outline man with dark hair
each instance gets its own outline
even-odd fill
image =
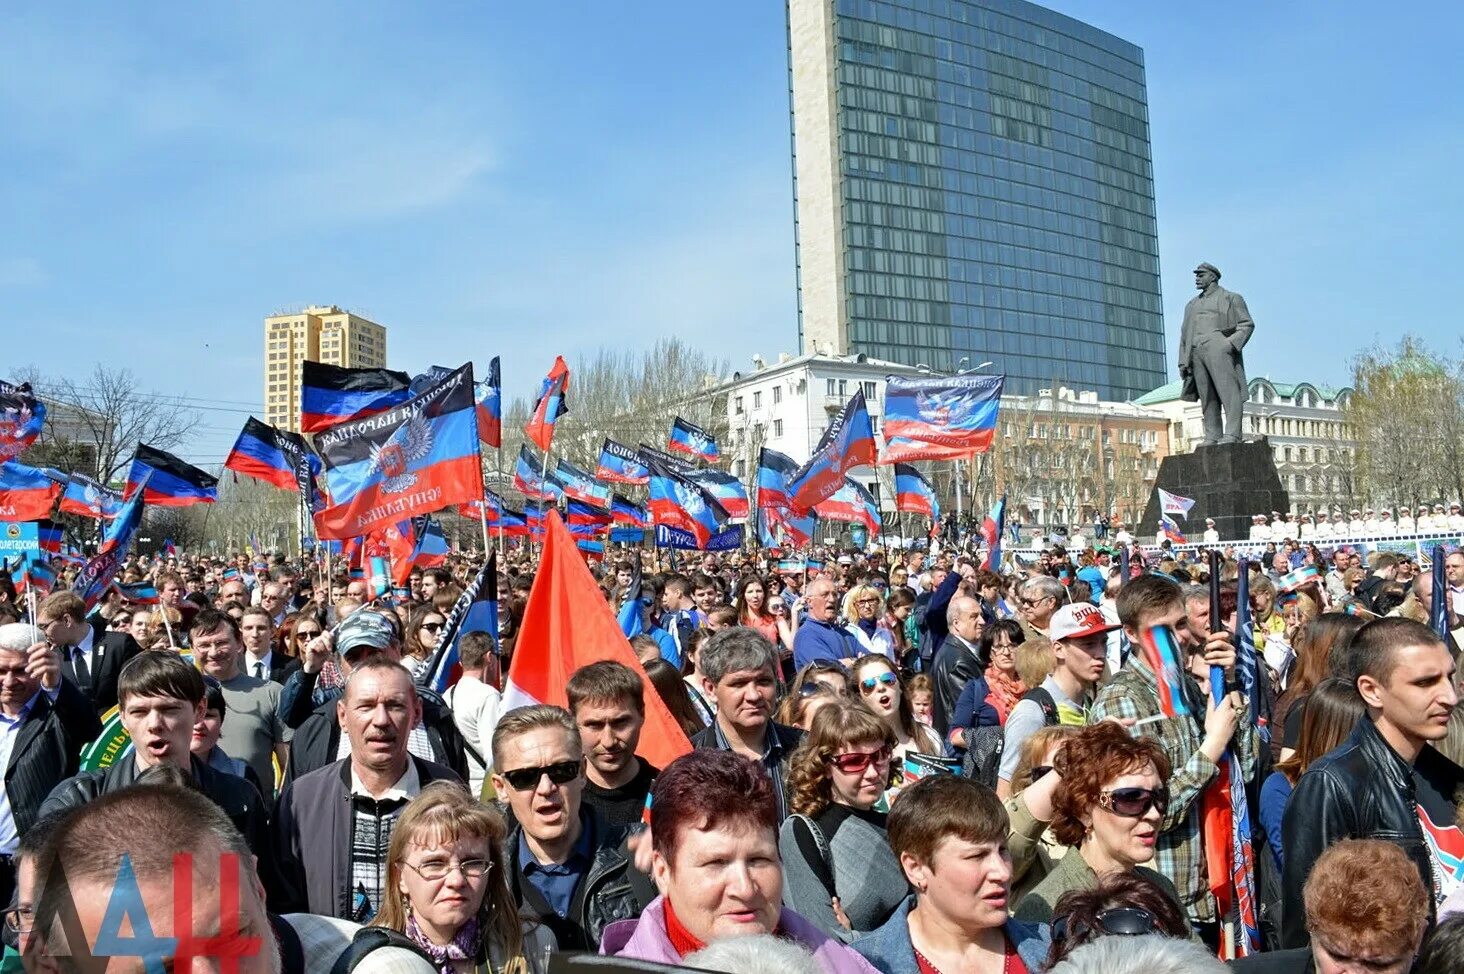
[[[769,641],[754,630],[746,627],[732,627],[715,633],[702,644],[698,654],[704,692],[716,702],[716,714],[712,724],[691,740],[696,748],[732,751],[759,763],[772,780],[781,818],[789,812],[785,792],[792,754],[804,737],[800,730],[775,723],[772,719],[776,699],[777,679],[777,655]]]
[[[163,763],[175,765],[191,777],[193,786],[213,801],[231,820],[260,861],[260,875],[271,885],[274,873],[264,802],[257,788],[242,778],[215,770],[191,755],[192,729],[205,710],[205,689],[202,675],[181,656],[171,651],[146,651],[125,665],[118,682],[120,718],[132,741],[131,755],[123,753],[106,769],[81,772],[59,783],[43,803],[37,816],[42,818],[84,805],[98,797],[132,787],[146,770]],[[156,826],[166,833],[166,823]]]
[[[437,780],[461,781],[451,769],[408,753],[408,736],[421,717],[421,708],[411,676],[397,661],[379,655],[363,660],[350,673],[343,697],[336,702],[338,725],[344,725],[351,743],[348,756],[293,779],[281,793],[275,829],[285,902],[288,908],[366,923],[380,909],[387,872],[387,852],[396,818],[424,785]]]
[[[1356,589],[1355,596],[1370,610],[1375,610],[1376,599],[1385,584],[1394,580],[1397,572],[1398,556],[1391,552],[1380,552],[1375,555],[1369,574]]]
[[[637,915],[654,897],[654,890],[632,869],[625,843],[630,829],[605,822],[592,807],[583,807],[584,760],[580,734],[572,716],[562,708],[540,705],[513,709],[502,716],[493,734],[494,788],[509,806],[514,824],[505,844],[510,863],[507,881],[522,914],[538,920],[552,931],[561,950],[594,950],[603,931],[610,922]]]
[[[43,801],[57,784],[78,771],[80,750],[101,732],[101,725],[88,699],[61,673],[60,655],[44,642],[39,629],[28,624],[14,623],[0,626],[0,774],[4,774],[0,795],[0,903],[7,903],[15,884],[13,859],[22,836],[36,824]]]
[[[686,642],[690,634],[704,624],[704,618],[696,608],[692,596],[692,582],[685,575],[671,574],[666,579],[662,591],[661,604],[662,612],[658,625],[672,636],[676,644],[678,656],[684,659],[686,654]]]
[[[21,917],[19,949],[28,971],[156,970],[217,969],[242,974],[304,974],[328,970],[350,943],[357,926],[328,918],[297,914],[287,917],[266,911],[265,885],[255,868],[253,852],[224,813],[196,791],[171,783],[153,783],[109,794],[48,822],[27,837],[17,915]]]
[[[117,686],[118,675],[125,664],[141,652],[141,648],[128,633],[96,629],[86,620],[85,602],[71,590],[53,591],[39,602],[35,622],[46,642],[61,655],[62,673],[92,704],[97,714],[102,715],[118,704]]]
[[[587,762],[583,800],[614,825],[633,825],[641,821],[647,796],[659,770],[635,755],[645,719],[644,691],[641,677],[627,666],[613,661],[600,661],[580,668],[572,674],[566,686],[569,708],[578,727]]]
[[[491,740],[501,706],[501,695],[496,687],[499,680],[499,663],[492,636],[481,630],[461,635],[458,648],[461,677],[443,696],[462,739],[467,760],[469,790],[474,796],[481,795],[484,781],[491,768]]]
[[[334,650],[341,672],[348,677],[353,668],[369,658],[380,656],[398,664],[401,659],[401,638],[394,617],[372,609],[360,609],[332,632],[328,630],[305,646],[301,668],[290,676],[281,695],[281,709],[285,722],[295,727],[287,781],[331,764],[351,753],[351,736],[342,734],[336,704],[342,689],[316,690],[317,680],[326,659]],[[448,766],[461,777],[467,777],[467,763],[462,740],[451,712],[440,695],[422,686],[416,690],[422,711],[422,721],[410,731],[408,746],[413,755]]]
[[[703,626],[707,615],[722,603],[722,587],[718,579],[712,573],[702,572],[692,576],[692,597],[698,611],[703,618]]]
[[[450,572],[442,568],[434,567],[423,570],[421,588],[423,601],[429,603],[433,602],[437,592],[456,585]]]
[[[1427,626],[1400,617],[1370,621],[1357,632],[1347,650],[1348,667],[1368,713],[1342,745],[1312,763],[1298,781],[1283,818],[1283,947],[1302,947],[1309,941],[1301,902],[1304,884],[1319,856],[1330,845],[1344,838],[1381,838],[1400,844],[1417,867],[1431,893],[1429,915],[1452,892],[1464,885],[1464,835],[1456,825],[1456,793],[1464,782],[1464,771],[1430,745],[1445,738],[1458,697],[1454,684],[1455,662],[1445,646]]]
[[[221,732],[219,744],[230,757],[242,760],[253,770],[267,800],[274,797],[276,777],[273,761],[277,760],[283,769],[288,761],[293,731],[280,716],[280,684],[242,672],[245,648],[240,639],[238,624],[226,614],[213,609],[204,609],[194,618],[189,631],[195,663],[200,671],[218,682],[230,715]],[[258,615],[252,617],[267,625],[267,620]]]

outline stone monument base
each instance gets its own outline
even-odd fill
[[[1222,542],[1248,539],[1253,515],[1289,511],[1289,496],[1279,477],[1268,440],[1262,437],[1258,441],[1197,447],[1192,453],[1167,457],[1161,461],[1155,487],[1194,500],[1195,504],[1185,517],[1171,515],[1190,543],[1199,543],[1204,536],[1206,518],[1213,518]],[[1157,488],[1147,503],[1139,529],[1139,541],[1146,544],[1152,544],[1160,527],[1161,507]]]

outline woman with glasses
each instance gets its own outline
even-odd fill
[[[846,702],[850,697],[848,673],[836,663],[814,662],[803,667],[795,676],[789,692],[779,705],[775,719],[778,723],[808,731],[818,711],[828,704]]]
[[[1074,950],[1105,936],[1131,937],[1154,934],[1183,939],[1189,936],[1188,924],[1181,910],[1160,887],[1137,874],[1118,873],[1105,878],[1092,888],[1070,891],[1062,896],[1056,907],[1056,918],[1052,926],[1052,944],[1048,959],[1049,968],[1063,960]]]
[[[1161,822],[1169,803],[1170,764],[1160,744],[1150,739],[1137,739],[1115,721],[1103,721],[1080,730],[1055,756],[1054,768],[1061,778],[1052,799],[1054,813],[1051,828],[1057,840],[1072,848],[1017,906],[1014,915],[1030,922],[1051,922],[1056,901],[1069,890],[1091,888],[1100,878],[1113,873],[1136,873],[1159,885],[1178,907],[1178,896],[1171,881],[1144,865],[1154,858]]]
[[[895,641],[892,633],[881,625],[885,614],[884,598],[879,589],[870,584],[861,584],[852,588],[844,599],[844,615],[847,622],[847,630],[859,642],[861,655],[869,653],[879,654],[892,661],[897,660]]]
[[[884,974],[1007,974],[1012,971],[1033,974],[1042,970],[1050,942],[1047,928],[1011,918],[1008,913],[1012,861],[1007,846],[1009,824],[1007,813],[993,791],[974,781],[950,775],[937,775],[923,778],[903,791],[887,819],[890,844],[914,893],[903,902],[886,923],[851,946]]]
[[[861,702],[887,725],[894,737],[894,769],[898,778],[906,753],[943,754],[944,750],[934,730],[916,720],[908,697],[892,664],[882,656],[871,655],[858,658],[850,672],[856,698]]]
[[[409,619],[405,636],[402,663],[414,676],[427,661],[438,646],[438,641],[445,622],[445,616],[430,605],[413,610]]]
[[[847,941],[884,923],[909,893],[902,870],[888,843],[885,814],[875,810],[883,798],[892,763],[894,736],[886,723],[859,705],[836,705],[820,709],[810,731],[792,757],[788,786],[792,813],[780,827],[779,845],[784,865],[784,903],[831,936]]]
[[[551,934],[542,926],[520,918],[505,877],[503,845],[507,830],[503,818],[492,806],[474,801],[459,783],[441,781],[427,784],[402,812],[393,829],[388,850],[387,880],[381,908],[369,926],[359,932],[353,950],[370,950],[353,968],[354,974],[381,974],[397,970],[402,948],[426,956],[440,974],[536,974],[547,969],[547,954],[556,948]]]

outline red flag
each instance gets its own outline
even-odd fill
[[[543,557],[526,605],[505,688],[502,711],[534,704],[552,704],[568,709],[565,688],[571,674],[583,665],[604,660],[622,663],[641,675],[646,684],[645,721],[637,754],[660,769],[691,750],[691,743],[651,685],[608,603],[579,552],[576,542],[555,510],[547,513]]]
[[[561,355],[556,357],[554,364],[543,382],[533,414],[525,429],[526,436],[544,452],[549,449],[557,419],[568,411],[567,396],[569,381],[569,370]]]

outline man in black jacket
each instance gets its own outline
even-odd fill
[[[329,631],[307,645],[301,668],[290,675],[281,694],[282,716],[286,724],[296,728],[291,746],[286,782],[331,764],[349,753],[349,736],[343,741],[337,711],[340,690],[315,694],[315,686],[325,658],[333,650],[338,653],[341,670],[347,675],[366,660],[377,657],[400,663],[401,643],[391,619],[381,612],[363,608],[342,623],[333,636]],[[436,692],[420,686],[416,688],[421,710],[421,722],[410,731],[409,750],[418,757],[444,765],[466,781],[468,774],[466,753],[450,709]],[[309,704],[318,697],[313,708]]]
[[[265,806],[257,788],[243,778],[218,771],[190,755],[193,725],[202,717],[206,690],[201,674],[181,656],[168,650],[142,653],[123,668],[118,681],[121,721],[133,741],[131,754],[122,754],[106,769],[79,773],[56,785],[37,813],[41,818],[85,804],[98,796],[133,786],[144,772],[159,764],[172,764],[191,778],[194,787],[208,797],[227,814],[258,859],[259,874],[269,886],[274,882],[275,874]]]
[[[637,916],[656,895],[647,878],[632,868],[626,842],[630,828],[612,825],[581,801],[585,778],[582,738],[572,716],[561,708],[543,705],[518,708],[502,715],[492,738],[495,790],[509,805],[515,823],[505,846],[509,885],[521,912],[552,930],[561,951],[594,951],[609,923]]]
[[[1282,946],[1299,948],[1309,943],[1302,903],[1303,884],[1326,847],[1344,838],[1379,838],[1399,844],[1418,868],[1430,897],[1429,916],[1446,896],[1464,884],[1464,834],[1456,827],[1455,793],[1464,782],[1464,769],[1444,758],[1430,743],[1445,738],[1451,713],[1459,701],[1454,685],[1455,662],[1439,638],[1425,626],[1399,617],[1372,621],[1357,632],[1347,652],[1347,664],[1368,712],[1344,744],[1312,763],[1298,781],[1283,818],[1283,867]]]
[[[61,675],[60,655],[44,642],[39,630],[28,624],[17,623],[0,626],[0,764],[4,785],[0,792],[0,903],[7,902],[14,888],[14,861],[20,837],[35,826],[43,800],[58,783],[77,771],[80,749],[98,735],[102,728],[89,700]]]
[[[980,658],[980,642],[986,625],[979,600],[963,594],[950,599],[946,609],[947,634],[934,658],[932,676],[935,687],[933,717],[935,729],[944,738],[949,732],[949,722],[962,692],[969,681],[983,674],[985,663]]]
[[[35,622],[47,642],[61,654],[62,674],[89,699],[98,715],[104,714],[118,703],[118,677],[124,665],[142,650],[128,633],[98,630],[88,620],[84,601],[73,591],[54,591],[39,603]]]

